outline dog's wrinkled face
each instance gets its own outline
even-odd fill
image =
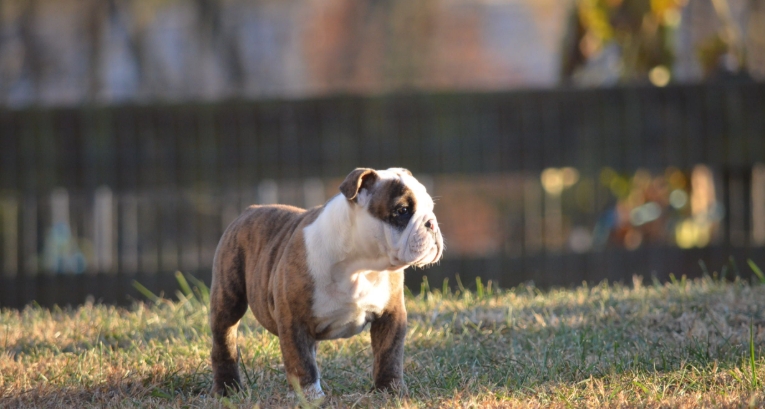
[[[441,233],[434,212],[434,203],[426,189],[408,170],[400,168],[391,168],[387,170],[360,169],[352,171],[340,187],[341,192],[364,212],[356,219],[356,229],[360,236],[371,236],[373,242],[380,243],[379,251],[387,255],[391,267],[399,268],[409,266],[424,266],[435,263],[441,259],[444,247]]]

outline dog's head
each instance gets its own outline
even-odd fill
[[[424,186],[407,170],[402,168],[392,168],[385,170],[376,170],[365,168],[358,168],[351,172],[340,186],[340,190],[357,214],[354,228],[358,237],[374,239],[364,242],[375,242],[382,246],[378,250],[387,256],[391,266],[398,267],[430,265],[440,260],[444,250],[443,239],[434,212],[434,202]]]

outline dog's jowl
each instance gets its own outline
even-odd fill
[[[212,364],[214,375],[213,393],[224,395],[240,387],[236,335],[239,322],[249,306],[260,323],[278,337],[288,379],[296,380],[309,398],[323,396],[316,359],[317,341],[354,336],[369,323],[374,357],[373,374],[375,388],[406,393],[403,377],[403,353],[407,322],[403,293],[403,270],[410,266],[425,266],[436,262],[442,257],[443,241],[433,210],[434,203],[424,187],[405,169],[376,170],[360,168],[351,172],[339,187],[340,193],[325,204],[308,210],[283,205],[251,206],[228,227],[219,242],[214,261],[211,294]]]

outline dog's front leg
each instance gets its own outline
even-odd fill
[[[403,377],[404,344],[407,325],[407,318],[402,299],[401,304],[398,308],[385,312],[372,323],[370,331],[374,356],[374,364],[373,375],[376,389],[393,391],[403,395],[407,394],[407,389]]]
[[[307,331],[303,325],[297,324],[283,326],[279,328],[279,340],[286,373],[288,380],[291,384],[297,380],[305,397],[310,400],[324,396],[320,383],[320,377],[315,355],[316,351],[317,342]]]

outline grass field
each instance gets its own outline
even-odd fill
[[[635,279],[632,285],[602,285],[543,291],[528,286],[499,291],[479,284],[476,291],[446,291],[424,288],[423,295],[408,297],[409,329],[406,347],[405,375],[410,394],[403,400],[386,394],[367,393],[371,386],[371,351],[368,331],[350,339],[320,343],[318,359],[326,392],[325,407],[693,407],[762,407],[765,403],[765,357],[765,285],[742,282],[726,283],[708,278],[694,281],[678,280],[665,285]],[[276,337],[265,332],[248,312],[239,336],[245,391],[227,400],[208,396],[211,380],[209,358],[210,339],[204,288],[195,292],[188,288],[178,301],[161,300],[138,303],[128,309],[91,304],[66,310],[29,307],[21,311],[5,310],[0,313],[0,407],[172,407],[176,408],[310,406],[289,396]]]

